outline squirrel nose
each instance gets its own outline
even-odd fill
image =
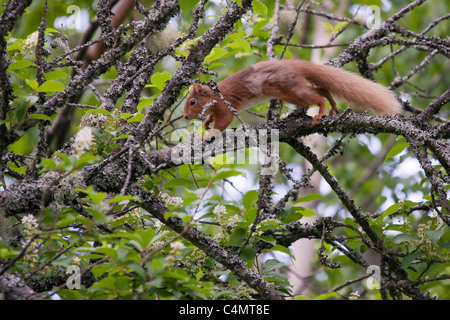
[[[188,116],[187,115],[183,115],[184,120],[185,119],[188,119]]]

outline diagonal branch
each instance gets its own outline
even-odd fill
[[[261,295],[263,299],[274,300],[284,300],[283,296],[277,291],[271,288],[270,284],[254,271],[246,266],[246,265],[240,258],[226,250],[209,236],[194,228],[186,227],[181,219],[173,217],[165,219],[164,214],[168,211],[158,198],[136,186],[131,186],[129,192],[133,195],[139,196],[142,202],[141,204],[142,208],[167,225],[173,230],[202,250],[209,256],[213,258],[220,263],[233,272],[234,275],[239,279],[246,282],[250,287],[257,291]]]

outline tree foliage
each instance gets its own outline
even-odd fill
[[[7,299],[343,299],[448,299],[450,231],[449,173],[450,168],[449,71],[450,46],[448,36],[449,3],[443,1],[424,0],[369,3],[355,0],[343,5],[338,1],[281,1],[258,0],[221,1],[193,0],[127,1],[59,1],[39,2],[8,0],[0,11],[0,294]],[[243,113],[231,126],[238,129],[231,140],[224,132],[222,145],[187,138],[201,134],[201,122],[182,120],[182,100],[191,84],[199,82],[214,86],[216,82],[256,62],[269,59],[296,58],[311,60],[319,53],[334,67],[343,67],[387,86],[398,94],[404,109],[400,116],[379,116],[355,112],[341,104],[341,114],[323,117],[318,124],[312,124],[310,116],[293,106],[275,101],[262,103]],[[300,239],[316,239],[308,293],[293,291],[292,277],[288,276],[293,244]],[[253,132],[266,133],[269,144],[252,140]],[[317,34],[327,34],[329,43],[316,42]],[[278,169],[270,174],[261,174],[272,164]],[[336,48],[334,56],[326,56],[329,48]],[[90,19],[83,30],[82,15]]]

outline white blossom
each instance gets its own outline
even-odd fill
[[[157,220],[154,224],[157,229],[161,229],[164,225],[161,221]]]
[[[36,31],[31,34],[24,40],[22,44],[25,50],[26,49],[31,49],[34,47],[36,47],[38,40],[38,32]]]
[[[34,240],[32,236],[38,231],[38,223],[36,219],[33,215],[29,214],[29,215],[23,217],[22,222],[24,227],[23,232],[26,242],[24,246],[28,248],[23,258],[25,263],[31,268],[35,268],[38,261],[38,243]]]
[[[240,219],[239,215],[237,214],[234,215],[228,219],[227,227],[234,228],[239,223]]]
[[[177,251],[182,250],[186,247],[185,246],[182,242],[178,241],[171,243],[170,246],[171,247],[173,251]]]
[[[168,205],[171,205],[177,207],[181,206],[183,203],[183,199],[180,197],[173,197],[165,193],[161,192],[160,195],[161,199]]]
[[[357,300],[360,296],[359,292],[357,291],[353,292],[351,292],[349,298],[349,300]]]
[[[89,149],[93,142],[93,137],[92,130],[88,127],[83,127],[77,134],[75,138],[75,140],[73,146],[75,154],[79,156],[83,153],[85,149]]]
[[[213,213],[217,215],[223,215],[227,213],[226,207],[223,205],[220,204],[218,205],[214,208]]]
[[[33,215],[29,214],[30,215],[25,216],[22,218],[22,222],[24,226],[24,230],[23,231],[26,236],[30,236],[37,232],[38,226],[37,220],[36,219]]]
[[[32,229],[36,227],[37,225],[37,221],[35,217],[31,214],[27,214],[29,215],[23,217],[22,219],[22,223],[23,223],[25,228],[30,229]]]

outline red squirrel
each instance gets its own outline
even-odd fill
[[[378,115],[385,114],[395,114],[400,112],[401,106],[394,93],[385,87],[355,74],[335,67],[320,65],[300,60],[275,60],[259,62],[232,75],[218,83],[218,88],[224,99],[230,103],[238,112],[259,102],[270,99],[276,98],[301,107],[307,108],[313,105],[319,106],[319,113],[313,117],[313,124],[317,123],[325,113],[326,109],[325,96],[331,105],[330,115],[339,113],[333,97],[343,100],[364,110],[371,110]],[[204,105],[214,99],[216,103],[209,108],[204,125],[205,129],[209,131],[209,123],[214,122],[213,129],[223,131],[230,125],[234,118],[233,114],[224,102],[209,86],[194,84],[189,93],[184,108],[184,119],[195,119],[202,113]],[[215,134],[211,132],[205,137],[211,137]]]

